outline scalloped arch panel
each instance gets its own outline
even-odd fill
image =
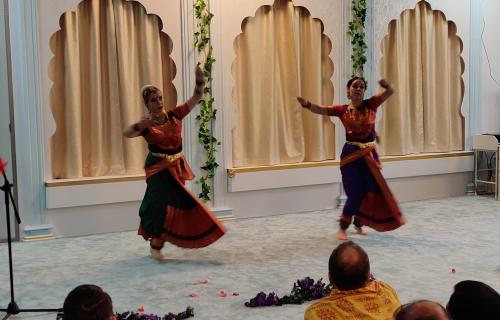
[[[296,100],[296,96],[301,95],[317,103],[331,104],[333,100],[333,87],[331,79],[333,72],[333,63],[329,56],[332,49],[331,41],[323,32],[323,24],[319,19],[313,18],[305,7],[296,6],[289,0],[276,0],[272,6],[266,5],[258,8],[254,16],[243,19],[241,26],[242,32],[234,40],[233,46],[237,56],[232,64],[232,74],[236,83],[232,93],[235,119],[232,134],[233,167],[327,160],[334,158],[334,124],[326,117],[321,117],[302,109]]]
[[[62,14],[59,21],[60,29],[50,37],[50,47],[54,55],[49,64],[49,76],[53,83],[48,97],[56,125],[56,130],[51,139],[52,171],[53,178],[76,178],[92,176],[131,174],[141,173],[146,150],[144,142],[139,139],[123,139],[122,132],[125,127],[140,119],[146,112],[140,94],[140,88],[146,84],[153,84],[163,90],[166,107],[176,106],[177,94],[172,81],[176,74],[176,67],[171,57],[173,46],[171,38],[162,31],[162,20],[156,15],[147,13],[143,5],[136,1],[114,0],[84,0],[78,4],[75,11],[69,11]]]
[[[386,155],[399,155],[430,152],[448,152],[464,149],[464,119],[460,112],[464,94],[464,83],[462,77],[464,70],[464,61],[461,56],[463,45],[457,34],[457,28],[454,22],[448,21],[442,11],[432,9],[428,2],[420,0],[413,9],[404,10],[400,15],[399,19],[391,21],[388,26],[388,33],[381,42],[382,55],[381,64],[382,77],[392,83],[397,92],[384,104],[382,117],[378,125],[381,140],[380,153]]]

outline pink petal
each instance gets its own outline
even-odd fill
[[[219,296],[223,297],[223,298],[227,297],[227,293],[223,290],[219,291]]]

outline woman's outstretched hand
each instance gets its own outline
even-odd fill
[[[204,73],[200,67],[198,65],[195,70],[195,84],[194,95],[202,95],[205,83],[205,80]]]
[[[394,92],[394,90],[391,85],[387,80],[382,78],[378,81],[379,85],[383,88],[383,91],[378,93],[377,95],[378,95],[382,102],[388,99]]]
[[[311,103],[307,100],[302,97],[297,97],[297,99],[301,106],[305,108],[310,109],[311,105]]]
[[[142,119],[142,120],[128,127],[124,130],[123,135],[128,138],[131,138],[139,136],[143,130],[144,130],[160,124],[155,121],[150,119]]]
[[[385,89],[389,88],[390,86],[389,82],[385,79],[384,80],[383,78],[378,81],[378,82],[381,87]]]
[[[205,78],[204,73],[198,65],[195,70],[195,86],[193,94],[186,102],[189,108],[189,110],[193,109],[199,102],[201,99],[203,94],[205,82]]]

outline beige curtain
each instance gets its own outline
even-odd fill
[[[312,18],[304,7],[294,7],[291,1],[277,0],[273,6],[264,6],[258,9],[255,17],[245,19],[242,24],[242,32],[235,40],[236,59],[232,67],[236,85],[233,91],[233,101],[236,107],[235,114],[236,119],[232,134],[232,159],[234,167],[258,165],[269,165],[307,161],[319,161],[334,158],[334,126],[328,117],[316,115],[301,108],[296,99],[300,95],[317,103],[331,104],[333,100],[333,87],[330,79],[333,73],[333,64],[329,56],[331,49],[331,42],[323,33],[323,27],[321,21]]]
[[[163,89],[166,108],[174,106],[177,99],[172,81],[175,76],[175,66],[170,57],[172,49],[172,41],[167,35],[161,32],[162,27],[161,20],[155,15],[147,14],[143,6],[134,1],[114,0],[87,0],[80,3],[75,12],[65,12],[60,19],[61,29],[51,37],[51,48],[55,56],[49,65],[49,73],[53,83],[50,94],[50,102],[57,129],[51,139],[52,178],[73,178],[109,175],[134,174],[143,172],[143,163],[146,152],[146,146],[142,139],[126,139],[121,135],[125,127],[141,119],[146,112],[140,93],[141,86],[151,84]]]
[[[432,10],[428,2],[420,1],[413,10],[405,10],[398,20],[389,23],[389,34],[383,39],[381,68],[382,76],[392,83],[397,92],[384,105],[381,119],[378,125],[378,132],[381,139],[379,150],[382,155],[400,155],[430,152],[447,152],[464,149],[464,120],[459,110],[463,99],[464,85],[461,76],[465,66],[461,57],[462,43],[456,33],[456,25],[452,22],[448,22],[442,12]]]

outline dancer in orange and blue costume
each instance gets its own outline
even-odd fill
[[[141,136],[147,141],[149,151],[145,164],[147,189],[139,210],[140,222],[138,233],[146,240],[150,240],[151,254],[158,261],[164,260],[164,256],[161,251],[166,241],[183,248],[200,248],[210,245],[225,234],[226,229],[203,203],[185,187],[185,181],[194,179],[194,175],[182,152],[182,119],[197,105],[201,98],[204,86],[204,75],[202,70],[198,67],[195,72],[196,86],[192,97],[184,103],[168,111],[164,111],[162,92],[154,86],[144,86],[141,93],[144,103],[149,112],[149,117],[130,126],[124,131],[124,135],[129,138]]]
[[[347,196],[347,200],[339,220],[339,228],[337,235],[340,240],[347,240],[346,230],[353,221],[358,234],[365,234],[361,226],[368,226],[378,231],[391,231],[406,223],[396,201],[380,171],[381,165],[376,149],[376,139],[375,124],[377,108],[395,92],[390,84],[384,79],[379,81],[382,90],[370,98],[365,100],[366,81],[360,77],[353,77],[347,84],[347,95],[350,100],[350,104],[325,106],[314,104],[302,97],[296,97],[302,107],[306,108],[315,113],[323,115],[339,117],[346,130],[346,142],[342,150],[340,166],[342,177],[343,186]]]

